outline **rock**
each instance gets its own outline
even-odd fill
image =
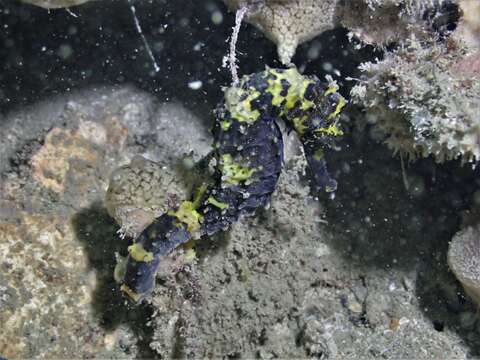
[[[87,163],[98,163],[100,155],[94,144],[88,140],[88,133],[76,132],[59,128],[53,128],[47,135],[45,139],[45,143],[36,154],[33,155],[31,162],[33,172],[33,176],[41,185],[58,193],[64,192],[66,177],[72,165],[72,161],[77,161]],[[95,126],[100,134],[100,138],[105,137],[105,127],[96,124]]]
[[[458,28],[455,32],[455,37],[465,42],[470,46],[480,48],[480,2],[476,1],[466,0],[459,0],[459,5],[462,11],[463,15],[458,25]]]
[[[453,238],[450,244],[448,254],[448,263],[451,269],[457,278],[462,284],[467,294],[480,306],[480,225],[470,226],[457,233]]]
[[[185,143],[180,135],[171,140],[171,134],[163,133],[154,138],[147,136],[155,126],[175,127],[174,120],[181,116],[190,131],[200,134],[205,131],[201,123],[191,116],[185,118],[187,111],[178,105],[168,104],[164,113],[154,97],[131,87],[103,88],[96,86],[51,99],[8,114],[1,123],[0,203],[0,298],[2,333],[0,337],[0,354],[9,358],[60,358],[85,357],[120,358],[138,356],[138,337],[133,324],[124,325],[112,331],[120,322],[139,317],[143,324],[146,314],[133,309],[128,312],[113,278],[116,252],[126,251],[126,245],[116,233],[117,228],[103,205],[110,173],[120,164],[127,163],[139,153],[157,154],[155,160],[164,164],[165,170],[142,158],[136,158],[126,172],[131,176],[137,171],[138,188],[148,201],[159,198],[160,206],[170,190],[178,193],[181,182],[175,180],[173,159],[188,147],[198,153],[198,142]],[[135,202],[137,193],[133,190],[125,195],[131,202]],[[177,147],[173,154],[157,149],[168,146]],[[109,208],[121,201],[111,193]],[[149,173],[156,182],[143,181],[143,173]],[[111,189],[126,187],[121,182]],[[156,186],[152,193],[147,186]],[[135,107],[135,122],[131,119]],[[136,124],[142,123],[141,130]]]
[[[68,222],[50,216],[32,215],[23,212],[19,214],[20,225],[4,223],[0,224],[0,250],[2,254],[0,283],[3,285],[0,294],[2,333],[0,341],[0,353],[8,358],[19,356],[31,357],[42,353],[57,357],[67,357],[74,352],[89,353],[103,342],[103,336],[94,334],[99,331],[98,326],[79,326],[93,321],[90,306],[94,289],[88,281],[88,262],[83,253],[82,245],[75,240],[75,232]]]

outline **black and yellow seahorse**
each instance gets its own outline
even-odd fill
[[[177,208],[159,217],[141,233],[129,250],[126,272],[121,290],[137,302],[150,293],[154,286],[156,273],[161,258],[194,236],[210,235],[227,228],[241,216],[253,214],[258,207],[265,206],[274,190],[283,164],[283,147],[282,134],[276,121],[281,119],[299,135],[317,190],[336,191],[336,182],[328,174],[323,153],[325,148],[329,147],[333,139],[343,134],[337,124],[339,114],[346,101],[338,93],[336,84],[325,85],[313,76],[303,76],[295,68],[285,69],[274,69],[268,68],[264,71],[244,76],[238,84],[226,89],[224,99],[215,111],[213,155],[216,161],[216,173],[211,184],[199,190],[194,200],[184,202]]]

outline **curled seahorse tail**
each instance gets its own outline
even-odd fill
[[[161,257],[168,254],[181,244],[186,242],[191,238],[191,234],[187,229],[187,225],[179,221],[177,217],[165,214],[158,218],[144,230],[132,245],[128,247],[129,254],[127,260],[126,271],[123,283],[121,287],[122,291],[126,294],[133,300],[137,302],[141,301],[145,296],[149,295],[154,287],[156,274],[159,266]]]

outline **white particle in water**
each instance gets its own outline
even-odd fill
[[[202,88],[203,84],[203,82],[199,80],[195,80],[197,81],[192,81],[188,83],[188,87],[193,90],[198,90]]]
[[[220,25],[223,21],[223,15],[221,11],[214,11],[211,16],[211,21],[216,25]]]
[[[323,70],[327,72],[331,72],[333,69],[333,65],[329,62],[324,62],[322,65]]]

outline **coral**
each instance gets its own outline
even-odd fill
[[[111,217],[114,218],[121,227],[125,234],[131,237],[135,237],[149,224],[157,217],[168,210],[168,208],[176,205],[176,199],[182,199],[186,197],[188,193],[185,186],[175,178],[178,176],[169,168],[160,164],[148,160],[141,156],[135,156],[129,164],[116,169],[111,176],[106,196],[105,203],[107,209]],[[159,192],[158,189],[164,189]]]
[[[384,59],[375,63],[367,63],[360,65],[363,75],[358,84],[352,89],[351,94],[354,101],[365,106],[367,112],[371,114],[370,119],[378,131],[385,136],[385,143],[395,152],[405,153],[410,159],[432,155],[439,162],[452,159],[460,158],[464,161],[474,161],[479,159],[480,153],[480,82],[471,77],[471,72],[458,71],[458,63],[468,54],[469,49],[462,47],[450,38],[443,42],[419,42],[414,37],[409,39],[395,51],[386,54]],[[475,64],[471,63],[470,68],[475,69]]]
[[[408,0],[366,0],[353,2],[340,13],[342,24],[361,40],[368,43],[383,44],[397,43],[397,49],[385,53],[385,58],[375,63],[365,63],[360,66],[362,77],[351,93],[354,101],[364,106],[377,133],[384,137],[387,144],[393,151],[402,153],[410,159],[432,155],[438,162],[460,158],[465,162],[478,160],[480,153],[480,85],[475,79],[480,74],[479,55],[474,44],[465,34],[467,29],[472,32],[477,7],[469,2],[445,0],[419,1]]]
[[[453,238],[450,244],[448,254],[448,263],[451,269],[463,286],[466,292],[476,303],[480,305],[480,225],[470,226],[457,233]]]
[[[46,102],[23,108],[6,116],[1,122],[1,151],[2,155],[0,175],[0,251],[2,255],[0,277],[0,322],[2,326],[0,338],[0,357],[13,358],[68,358],[75,354],[86,357],[121,358],[125,353],[118,344],[123,343],[137,354],[134,333],[129,329],[106,330],[98,321],[98,302],[103,284],[109,282],[114,250],[111,246],[118,243],[113,224],[104,210],[93,206],[104,196],[106,179],[111,170],[110,164],[120,162],[119,153],[123,154],[126,137],[133,132],[124,126],[128,116],[123,107],[133,103],[138,108],[148,108],[148,101],[154,100],[127,87],[106,89],[97,87],[52,98]],[[115,304],[109,303],[112,310]],[[10,159],[15,159],[16,166]]]
[[[402,153],[411,159],[432,155],[438,162],[460,158],[464,161],[477,161],[480,154],[480,84],[474,79],[480,75],[480,57],[473,42],[465,35],[466,29],[473,30],[475,19],[471,14],[479,10],[469,2],[443,1],[370,0],[366,1],[353,1],[349,7],[341,13],[342,24],[352,30],[353,34],[365,42],[377,44],[399,43],[394,51],[386,52],[384,60],[360,65],[362,77],[351,93],[354,101],[364,106],[377,133],[384,137],[386,143],[393,151]],[[351,11],[356,5],[357,11]]]
[[[47,9],[58,8],[68,7],[80,5],[90,1],[92,0],[20,0],[23,1],[23,2],[42,7]]]
[[[298,45],[311,39],[326,30],[332,29],[337,23],[335,12],[338,0],[268,0],[262,1],[250,0],[245,3],[253,6],[251,11],[247,15],[246,20],[255,25],[270,39],[277,45],[278,53],[280,60],[283,64],[290,64],[292,58]],[[239,9],[245,1],[235,0],[223,0],[233,9]]]

